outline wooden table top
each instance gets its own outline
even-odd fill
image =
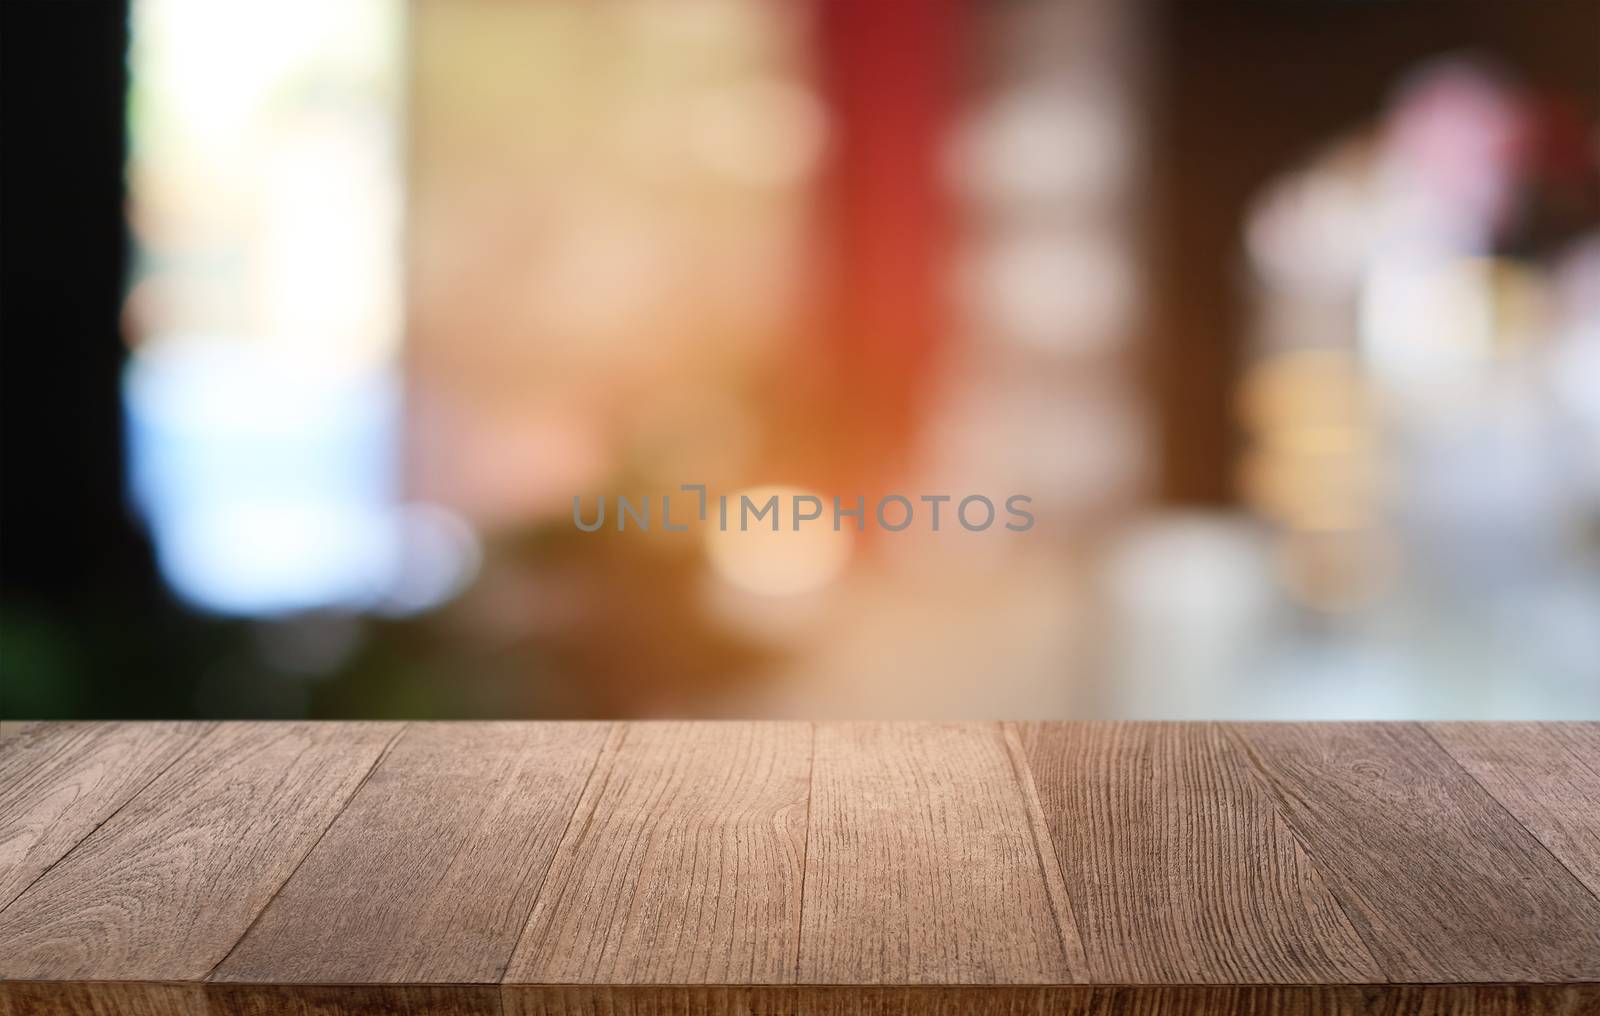
[[[1155,1013],[1600,1013],[1600,724],[1181,724],[575,723],[90,723],[5,725],[0,747],[0,1009],[3,1013]]]

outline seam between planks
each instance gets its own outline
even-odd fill
[[[657,783],[647,793],[645,813],[650,815],[642,847],[637,839],[630,841],[627,854],[621,868],[635,867],[642,872],[657,849],[654,832],[658,827],[660,817],[658,805],[670,792],[671,774],[665,780]],[[631,731],[631,726],[623,725],[615,750],[591,805],[586,814],[584,825],[573,840],[572,855],[576,859],[579,845],[585,840],[600,811],[600,804],[605,800],[606,792],[617,769],[620,753]],[[603,957],[607,952],[614,933],[626,934],[626,928],[634,924],[634,917],[641,903],[640,893],[630,893],[620,929],[615,922],[608,922],[600,940],[598,954]],[[565,833],[562,841],[558,841],[558,855],[565,839]],[[633,859],[637,852],[639,859],[635,864]],[[580,804],[584,797],[580,793]]]
[[[1579,765],[1600,777],[1600,766],[1582,754],[1572,745],[1564,734],[1564,724],[1552,724],[1552,730],[1562,749],[1570,756],[1577,761]],[[1600,727],[1600,722],[1576,721],[1571,725],[1578,726],[1593,726]]]
[[[1013,722],[1003,722],[997,725],[1029,820],[1029,832],[1044,883],[1052,915],[1065,960],[1078,978],[1090,979],[1092,975],[1071,896],[1066,887],[1059,854],[1050,831],[1025,750]]]
[[[1226,741],[1233,746],[1242,757],[1242,766],[1262,791],[1275,816],[1284,826],[1316,874],[1323,887],[1356,937],[1371,964],[1371,969],[1377,971],[1384,979],[1381,984],[1396,985],[1406,983],[1394,980],[1393,975],[1379,959],[1360,922],[1353,917],[1334,880],[1330,879],[1318,852],[1313,850],[1306,837],[1285,810],[1282,799],[1285,793],[1235,724],[1218,721]]]
[[[0,914],[7,910],[19,900],[51,871],[71,855],[102,827],[110,822],[127,807],[138,798],[163,775],[196,750],[216,733],[221,724],[213,721],[208,723],[203,732],[194,738],[190,744],[179,752],[102,820],[89,829],[55,860],[51,863],[0,909]],[[99,723],[99,727],[104,728],[107,724]]]
[[[610,723],[608,727],[605,739],[593,759],[561,833],[556,839],[549,863],[539,877],[537,886],[533,887],[530,906],[516,939],[502,961],[495,981],[489,983],[501,985],[503,998],[506,974],[531,926],[533,917],[549,877],[561,855],[561,849],[571,831],[573,823],[584,803],[594,779],[609,755],[619,752],[626,739],[628,723]]]
[[[803,937],[805,906],[805,894],[810,863],[810,849],[812,809],[816,762],[817,723],[813,720],[809,723],[810,745],[808,759],[807,792],[805,820],[805,837],[803,843],[801,862],[801,882],[799,900],[796,916],[794,983],[800,984],[803,961]]]
[[[387,757],[394,746],[412,726],[409,722],[402,722],[398,730],[391,736],[357,784],[341,803],[311,846],[302,856],[254,915],[248,925],[226,952],[199,981],[208,984],[216,972],[250,934],[271,905],[323,840],[373,774]]]
[[[1517,817],[1503,801],[1450,751],[1448,747],[1435,736],[1430,726],[1426,724],[1417,724],[1431,741],[1442,751],[1451,764],[1481,790],[1507,818],[1545,852],[1582,892],[1600,902],[1600,898],[1589,887],[1544,841],[1538,834]],[[1567,751],[1567,745],[1563,741],[1559,746]]]

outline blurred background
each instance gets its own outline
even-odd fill
[[[0,527],[0,710],[6,717],[707,717],[1600,718],[1600,6],[1589,0],[1060,0],[350,0],[263,5],[137,0],[120,4],[7,3],[2,12],[3,443]],[[764,541],[712,529],[579,532],[572,499],[665,494],[688,482],[725,494],[763,486],[872,503],[884,493],[1032,497],[1029,532],[823,527]]]

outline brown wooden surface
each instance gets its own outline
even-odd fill
[[[12,903],[29,885],[104,822],[211,728],[211,724],[117,724],[72,724],[53,729],[33,725],[0,731],[0,825],[0,910]]]
[[[499,982],[610,726],[601,724],[446,723],[412,725],[243,939],[216,971],[213,980],[256,982],[386,983]]]
[[[780,983],[792,980],[797,958],[812,733],[807,723],[670,724],[646,723],[619,727],[572,821],[505,979],[529,983]]]
[[[1600,902],[1417,724],[1258,724],[1228,728],[1274,789],[1280,809],[1311,855],[1388,978],[1397,981],[1600,981]]]
[[[1324,724],[35,724],[5,726],[0,743],[0,887],[19,886],[0,910],[0,1014],[668,1014],[710,1013],[1413,1014],[1600,1014],[1600,725]]]
[[[394,725],[242,723],[218,726],[0,912],[0,975],[10,978],[77,980],[188,980],[205,978],[224,957],[320,837],[398,729]],[[131,745],[126,764],[136,764],[138,757]]]
[[[1575,876],[1600,897],[1600,725],[1565,723],[1470,724],[1429,724],[1430,734]]]
[[[1040,853],[1000,724],[859,724],[820,724],[816,730],[799,973],[801,983],[843,984],[1044,983],[1084,980],[1081,952],[1069,913],[1056,913],[1046,879],[1047,858]]]
[[[1032,723],[1019,729],[1071,899],[1078,902],[1093,980],[1134,983],[1368,982],[1382,979],[1376,964],[1305,853],[1219,725],[1127,723],[1076,727]]]
[[[897,1016],[926,1013],[942,1016],[1326,1016],[1592,1016],[1596,1011],[1592,988],[1563,985],[1397,985],[1393,986],[1143,985],[943,986],[662,987],[647,994],[609,987],[504,987],[503,1012],[508,1016],[817,1016]]]

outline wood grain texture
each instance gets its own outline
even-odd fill
[[[308,724],[254,723],[220,725],[0,913],[0,977],[102,980],[183,980],[203,978],[223,957],[315,843],[400,728],[394,724]]]
[[[1449,723],[1427,725],[1430,734],[1594,895],[1600,898],[1600,723],[1519,724]]]
[[[1044,872],[1051,847],[1035,842],[1029,811],[999,724],[829,724],[816,727],[799,979],[804,984],[878,984],[1069,982],[1083,979],[1088,971],[1068,957],[1078,949],[1070,914],[1056,913]]]
[[[228,984],[213,982],[205,986],[206,1016],[499,1016],[503,1011],[500,989],[495,985],[359,984]]]
[[[1149,723],[1019,724],[1015,729],[1025,752],[1083,938],[1093,980],[1114,983],[1363,983],[1383,980],[1373,959],[1250,769],[1216,724]]]
[[[1133,1016],[1595,1016],[1600,1000],[1591,986],[1559,985],[1227,986],[913,986],[909,987],[797,986],[442,986],[159,984],[132,982],[0,982],[0,1016],[501,1016],[759,1016]]]
[[[793,979],[797,959],[812,729],[804,723],[635,723],[619,730],[600,762],[560,848],[504,979],[509,983],[770,983]]]
[[[1285,985],[1202,986],[1198,985],[896,986],[774,986],[630,987],[613,986],[505,987],[505,1016],[878,1016],[1593,1016],[1600,1008],[1600,996],[1592,986],[1554,985]]]
[[[154,723],[52,723],[13,726],[0,749],[0,911],[7,907],[34,881],[212,729],[210,724]]]
[[[1314,1016],[1600,1016],[1600,901],[1592,892],[1600,726],[1409,724],[501,724],[44,725],[7,729],[0,750],[0,829],[22,829],[20,857],[54,856],[0,912],[0,1016],[290,1016],[564,1014],[604,1016],[945,1014],[1143,1016],[1308,1013]]]
[[[33,728],[40,726],[47,721],[25,720],[0,720],[0,750],[8,742],[18,737],[25,732]]]
[[[240,943],[213,974],[213,980],[262,982],[387,983],[498,982],[611,727],[607,724],[429,723],[409,727]]]
[[[209,1008],[203,985],[198,983],[157,983],[137,981],[89,982],[0,981],[0,1016],[208,1016]]]
[[[1389,979],[1404,982],[1465,981],[1547,982],[1600,980],[1600,903],[1416,724],[1240,724],[1226,728],[1273,789],[1280,808]]]
[[[201,983],[0,981],[0,1016],[499,1016],[503,1011],[499,987],[483,985],[226,985]]]

